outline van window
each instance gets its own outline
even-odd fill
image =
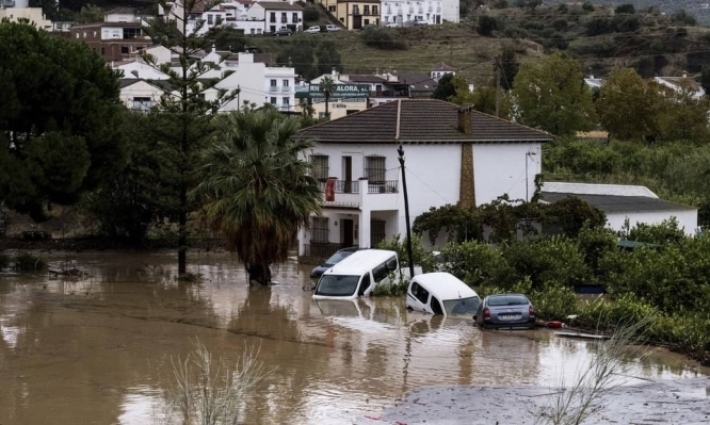
[[[358,291],[358,296],[363,296],[365,292],[369,287],[371,284],[370,274],[366,273],[363,277],[360,283],[360,285]]]
[[[415,282],[411,285],[411,289],[412,295],[425,305],[428,302],[429,294],[427,290],[423,288]]]
[[[443,313],[440,302],[439,301],[435,296],[431,296],[431,306],[432,312],[436,315],[444,314]]]
[[[386,264],[387,266],[388,271],[393,272],[397,270],[398,268],[398,266],[397,257],[392,257],[392,258],[388,260]]]
[[[374,280],[378,283],[380,282],[387,277],[389,273],[387,267],[387,263],[383,263],[373,269],[372,272]]]
[[[328,275],[324,275],[319,282],[315,295],[332,296],[350,296],[356,293],[359,276],[348,276]]]

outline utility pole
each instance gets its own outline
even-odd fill
[[[240,95],[241,91],[240,86],[239,84],[237,90],[237,101],[238,113],[240,110]]]
[[[410,220],[407,188],[406,183],[405,161],[403,147],[401,143],[398,149],[399,158],[398,157],[401,168],[405,211],[406,230],[407,253],[410,272],[410,279],[414,278],[415,275],[414,268],[411,235]]]
[[[500,117],[500,80],[501,74],[501,57],[499,56],[497,57],[496,58],[496,117]]]

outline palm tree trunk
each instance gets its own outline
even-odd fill
[[[325,100],[325,113],[326,119],[330,120],[329,109],[329,93],[326,93]]]
[[[252,285],[256,283],[263,285],[267,285],[271,283],[272,275],[269,266],[261,264],[262,265],[251,265],[247,267],[249,278],[249,284]]]

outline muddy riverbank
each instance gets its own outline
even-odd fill
[[[589,342],[557,338],[549,331],[483,332],[473,327],[470,318],[440,318],[406,311],[403,299],[367,299],[350,302],[315,302],[303,288],[309,281],[309,268],[290,262],[273,271],[278,284],[270,287],[247,287],[244,270],[229,253],[204,253],[191,254],[189,272],[202,274],[202,283],[181,283],[176,280],[175,252],[109,252],[95,253],[44,253],[52,269],[77,268],[86,274],[66,281],[56,276],[1,274],[0,283],[0,423],[30,425],[153,424],[165,404],[164,391],[175,387],[171,362],[178,356],[186,357],[196,337],[217,355],[235,363],[245,347],[258,347],[265,366],[275,370],[248,398],[243,424],[347,424],[366,415],[378,415],[412,392],[424,388],[449,386],[510,388],[527,387],[547,388],[591,359],[594,347]],[[625,374],[646,379],[678,381],[703,377],[710,371],[685,357],[654,347],[643,359],[632,353],[624,360]]]
[[[543,412],[549,411],[561,391],[559,388],[539,386],[521,387],[473,387],[449,386],[415,390],[394,407],[388,408],[377,418],[388,423],[403,423],[409,425],[441,425],[500,424],[533,425]],[[620,424],[650,425],[657,424],[707,425],[710,421],[710,380],[706,378],[679,380],[660,380],[649,381],[630,378],[626,385],[612,389],[597,400],[590,409],[592,413],[584,423],[589,425]],[[376,424],[377,420],[361,422]]]

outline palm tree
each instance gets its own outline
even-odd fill
[[[331,95],[335,89],[335,83],[333,79],[328,76],[324,76],[321,80],[319,87],[319,91],[324,94],[325,98],[325,115],[326,119],[330,119],[329,110],[329,100]]]
[[[203,169],[203,180],[192,193],[202,204],[201,215],[212,228],[225,234],[229,251],[236,252],[248,271],[250,280],[265,284],[271,281],[270,265],[287,259],[288,251],[296,237],[299,227],[307,225],[310,215],[320,212],[321,191],[317,180],[310,175],[310,164],[304,160],[304,151],[312,147],[312,142],[292,138],[300,126],[296,118],[286,118],[271,107],[260,111],[246,110],[221,117],[217,123],[214,143],[207,149]]]

